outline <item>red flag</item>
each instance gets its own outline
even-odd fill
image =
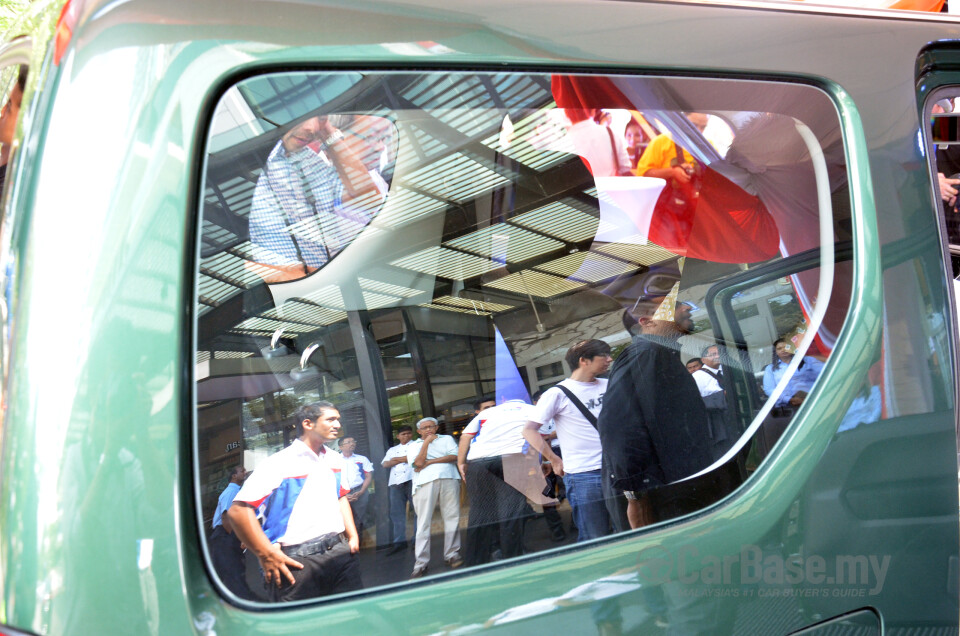
[[[671,186],[666,188],[655,206],[649,232],[650,241],[677,254],[716,262],[733,263],[756,262],[775,257],[779,252],[779,232],[775,221],[759,198],[749,194],[730,180],[705,165],[698,197],[690,197],[685,205],[671,205],[669,199],[675,195]],[[595,109],[606,108],[636,110],[637,106],[631,103],[608,77],[553,75],[552,90],[555,101],[573,123],[589,118]]]

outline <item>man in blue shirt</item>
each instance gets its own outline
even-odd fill
[[[216,571],[224,584],[239,597],[250,600],[256,599],[246,583],[245,570],[245,560],[241,543],[234,533],[229,521],[223,514],[231,505],[247,475],[243,466],[237,466],[232,472],[229,483],[219,497],[212,524],[213,530],[209,540],[211,557]]]

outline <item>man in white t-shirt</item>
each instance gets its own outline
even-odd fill
[[[467,565],[483,564],[491,560],[493,548],[498,542],[503,559],[522,555],[524,522],[529,510],[525,494],[506,482],[504,476],[504,463],[520,459],[525,450],[529,450],[522,433],[525,425],[534,415],[534,407],[520,400],[512,400],[483,410],[463,430],[459,441],[458,467],[466,483],[470,505],[470,511],[464,551],[464,558]]]
[[[594,118],[598,111],[591,109],[565,110],[565,114],[571,123],[566,129],[566,135],[573,147],[573,151],[587,161],[593,177],[608,177],[629,174],[631,170],[631,163],[621,136],[612,133],[609,127],[597,123]]]
[[[340,452],[344,459],[344,481],[346,486],[350,491],[347,497],[351,505],[358,534],[362,542],[363,537],[364,521],[369,498],[368,489],[371,483],[373,475],[373,465],[367,457],[354,452],[357,445],[356,439],[352,437],[344,437],[340,443]]]
[[[399,426],[397,434],[399,444],[392,447],[388,450],[381,462],[382,466],[390,469],[388,481],[389,499],[389,514],[391,522],[393,544],[387,554],[392,554],[403,550],[406,546],[406,512],[408,503],[413,507],[412,494],[412,486],[413,470],[407,459],[407,451],[413,436],[412,428],[407,425]]]
[[[554,387],[544,392],[537,404],[534,416],[526,425],[523,432],[525,439],[551,463],[556,474],[564,478],[567,497],[572,507],[574,520],[579,532],[578,542],[609,535],[611,523],[605,504],[601,477],[602,455],[599,435],[595,423],[602,406],[608,380],[596,377],[606,372],[612,361],[609,344],[600,340],[585,340],[576,344],[568,350],[565,358],[572,371],[571,376]],[[553,418],[557,435],[563,454],[562,460],[540,436],[540,427]],[[565,387],[593,417],[588,418],[560,387]]]
[[[421,438],[410,443],[407,453],[408,460],[414,471],[412,490],[414,505],[417,517],[417,527],[415,543],[415,563],[411,579],[425,576],[430,559],[431,526],[434,508],[439,504],[444,526],[444,559],[450,567],[455,568],[464,564],[460,554],[459,520],[460,512],[460,476],[457,470],[457,444],[450,435],[437,435],[438,425],[436,418],[428,417],[418,421],[417,428]]]

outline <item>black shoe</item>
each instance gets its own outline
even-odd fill
[[[407,548],[407,544],[404,540],[404,542],[395,543],[390,547],[386,553],[387,556],[392,555],[403,551]]]
[[[565,532],[561,531],[561,532],[552,534],[551,541],[558,543],[566,540],[567,536]]]

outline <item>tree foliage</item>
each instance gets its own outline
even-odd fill
[[[6,31],[21,13],[23,13],[30,4],[29,0],[0,0],[0,32]]]

